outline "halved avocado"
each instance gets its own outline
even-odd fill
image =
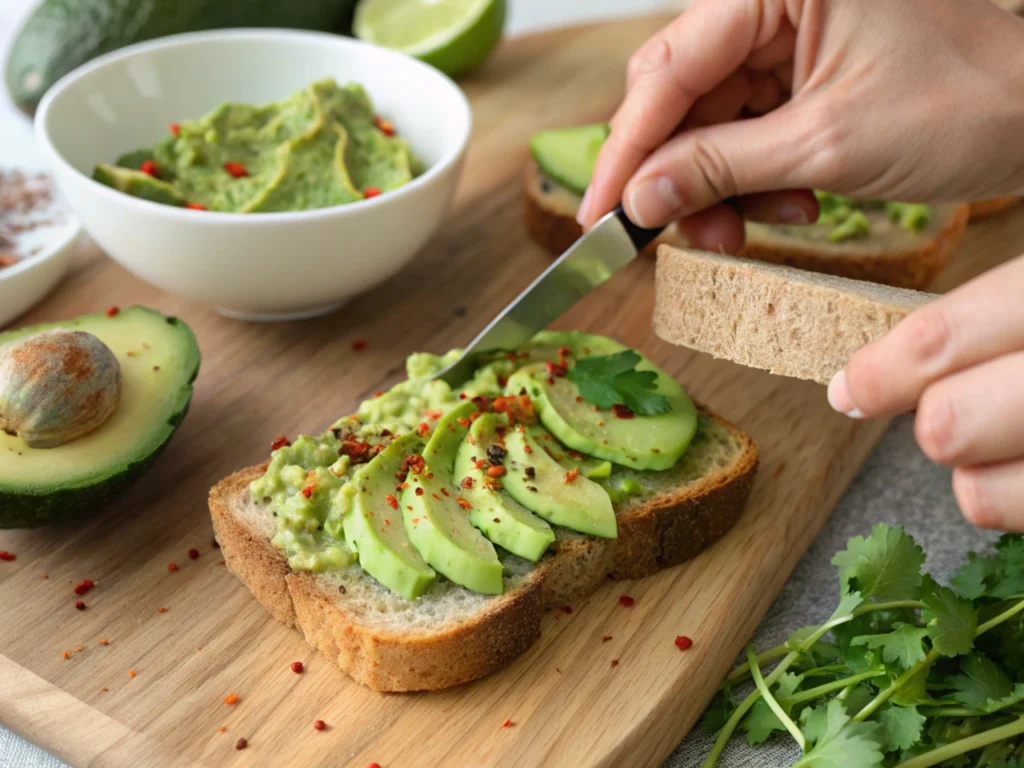
[[[121,192],[153,202],[179,207],[187,205],[188,201],[169,184],[143,172],[126,168],[104,164],[98,164],[94,170],[93,179],[98,182]]]
[[[122,371],[122,399],[113,414],[97,430],[55,448],[30,448],[21,438],[0,432],[0,528],[31,527],[80,519],[97,510],[146,472],[166,445],[187,412],[200,362],[200,353],[194,334],[183,321],[137,305],[110,316],[106,313],[83,316],[68,321],[27,327],[0,334],[0,345],[43,331],[59,328],[88,332],[104,342],[116,355]]]

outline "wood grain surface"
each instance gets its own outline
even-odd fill
[[[405,356],[413,350],[442,351],[464,342],[550,261],[523,233],[519,182],[529,134],[540,128],[606,118],[618,102],[627,55],[664,20],[637,19],[510,40],[482,72],[464,83],[475,109],[476,128],[466,172],[445,229],[402,274],[326,319],[285,325],[252,325],[226,319],[145,285],[93,250],[81,254],[67,282],[23,322],[54,320],[119,304],[143,303],[183,318],[196,330],[204,356],[190,416],[150,475],[98,518],[60,530],[0,531],[0,549],[17,553],[16,562],[0,564],[0,721],[78,766],[127,766],[418,766],[657,766],[687,732],[886,425],[850,421],[831,412],[820,387],[718,362],[659,341],[650,330],[653,263],[639,260],[563,318],[558,325],[608,334],[638,348],[686,384],[693,396],[744,427],[761,446],[762,468],[746,513],[731,534],[696,560],[639,582],[609,583],[570,613],[548,613],[541,638],[523,658],[491,677],[440,693],[381,695],[359,687],[268,615],[223,567],[212,541],[205,494],[221,476],[266,458],[274,435],[318,432],[362,397],[399,377]],[[938,287],[948,287],[1024,250],[1024,213],[1013,211],[972,228]],[[97,581],[84,611],[75,611],[73,585],[85,577]],[[693,649],[681,653],[672,642],[678,634],[693,637]],[[621,593],[637,599],[630,609],[619,605]],[[289,669],[295,659],[307,665],[301,676]],[[364,337],[369,347],[355,352],[351,342]],[[230,692],[241,697],[233,707],[222,702]],[[312,729],[317,718],[329,724],[323,732]]]

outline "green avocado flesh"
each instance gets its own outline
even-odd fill
[[[575,332],[541,332],[523,348],[482,362],[470,379],[455,389],[434,375],[459,356],[458,349],[441,356],[417,352],[407,360],[408,379],[366,401],[320,436],[303,436],[274,451],[266,473],[250,485],[254,502],[267,506],[278,524],[274,544],[285,552],[292,569],[319,572],[358,567],[397,594],[409,599],[422,595],[439,576],[482,594],[500,594],[506,585],[501,563],[508,553],[536,563],[556,540],[555,526],[608,539],[618,536],[614,505],[651,494],[661,484],[642,480],[677,464],[697,430],[697,412],[686,393],[666,374],[642,356],[635,370],[653,371],[656,391],[666,397],[671,409],[662,415],[619,418],[614,410],[577,402],[578,390],[568,375],[544,376],[542,372],[568,370],[580,359],[603,357],[629,349],[605,337]]]
[[[499,488],[485,473],[485,469],[478,466],[478,460],[490,467],[490,462],[485,460],[490,446],[498,442],[498,430],[507,431],[507,420],[495,414],[483,414],[470,427],[470,440],[463,441],[458,450],[453,477],[461,489],[461,494],[472,506],[470,513],[471,522],[492,542],[514,554],[534,562],[538,560],[555,540],[555,532],[548,523],[535,515]]]
[[[544,131],[533,135],[529,141],[530,150],[542,173],[552,181],[579,195],[583,195],[591,181],[597,157],[604,142],[610,134],[607,124],[595,124]],[[909,203],[878,200],[860,200],[816,190],[814,194],[819,202],[820,214],[816,224],[829,227],[827,239],[836,242],[865,238],[872,234],[872,222],[867,213],[881,210],[889,221],[914,234],[919,233],[928,226],[932,211],[927,204]],[[798,235],[804,230],[802,226],[782,225],[787,232]]]
[[[316,209],[364,200],[367,190],[388,191],[403,186],[422,172],[423,166],[403,138],[384,132],[367,93],[355,82],[342,86],[327,78],[314,83],[279,102],[261,106],[224,103],[202,118],[180,122],[177,134],[169,133],[151,149],[134,151],[120,157],[115,165],[98,164],[93,179],[124,193],[150,201],[175,206],[197,204],[209,210],[229,212],[277,212]],[[155,163],[155,176],[140,169],[146,161]]]
[[[130,307],[110,316],[106,313],[88,315],[67,321],[23,328],[0,334],[0,345],[46,330],[57,328],[88,332],[110,347],[121,367],[122,387],[121,400],[111,416],[94,431],[55,448],[30,448],[18,437],[0,432],[0,527],[30,527],[82,518],[102,507],[146,472],[166,445],[187,412],[201,357],[194,335],[184,322],[142,307]]]

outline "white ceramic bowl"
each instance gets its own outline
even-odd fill
[[[243,319],[286,320],[326,313],[399,271],[428,240],[440,224],[453,196],[471,130],[471,111],[463,94],[449,78],[413,58],[349,38],[327,34],[282,30],[226,30],[174,36],[124,48],[79,68],[51,87],[40,105],[35,120],[37,138],[62,192],[92,237],[114,259],[149,283]],[[425,173],[403,187],[365,201],[313,211],[259,214],[234,214],[190,210],[146,202],[90,180],[95,163],[112,161],[124,152],[152,145],[167,133],[169,123],[199,117],[226,100],[256,104],[278,100],[324,76],[365,86],[379,113],[386,116],[428,166]]]
[[[0,329],[30,309],[50,292],[65,274],[82,228],[74,216],[66,216],[60,224],[41,228],[29,233],[40,248],[39,252],[25,258],[12,266],[0,269]]]

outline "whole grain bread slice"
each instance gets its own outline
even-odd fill
[[[866,212],[873,228],[869,238],[832,242],[827,238],[833,227],[827,225],[785,226],[747,222],[746,243],[741,256],[796,267],[801,269],[919,290],[928,285],[945,266],[950,253],[963,236],[970,212],[967,205],[934,206],[929,223],[921,233],[912,233],[890,221],[882,210]],[[531,158],[524,175],[525,221],[529,236],[554,254],[561,254],[583,233],[575,218],[581,197],[544,175]],[[653,254],[660,243],[687,248],[686,238],[673,225],[646,250]]]
[[[1023,198],[1018,195],[1008,195],[999,197],[976,201],[969,204],[969,220],[972,222],[984,219],[1002,212],[1017,205]]]
[[[557,528],[554,548],[536,565],[504,552],[501,556],[506,570],[504,595],[484,596],[439,578],[423,597],[410,601],[393,594],[357,567],[321,574],[291,570],[283,553],[270,542],[277,528],[268,508],[252,500],[248,484],[264,472],[266,465],[247,468],[227,477],[212,489],[209,502],[215,533],[229,568],[276,619],[301,631],[307,641],[357,681],[377,691],[436,690],[478,678],[510,663],[536,640],[543,609],[560,606],[589,594],[609,577],[638,578],[693,557],[727,532],[739,517],[750,493],[758,462],[756,444],[727,420],[701,410],[697,435],[684,457],[672,469],[656,473],[616,469],[640,481],[646,493],[617,506],[618,540],[598,539]]]
[[[828,275],[815,274],[790,267],[663,245],[658,252],[655,283],[654,330],[662,339],[747,366],[763,369],[776,374],[827,383],[859,348],[886,333],[909,313],[937,297],[931,294]]]

